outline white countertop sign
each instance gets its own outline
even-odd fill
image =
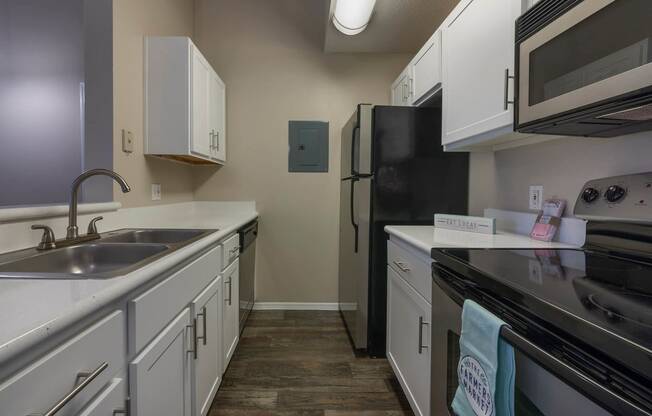
[[[104,214],[105,220],[97,224],[100,232],[126,228],[191,228],[220,230],[124,276],[107,279],[59,280],[34,280],[0,279],[0,365],[23,351],[34,346],[83,318],[121,298],[156,277],[236,231],[243,225],[258,217],[254,202],[191,202],[150,207],[130,208]],[[0,224],[0,251],[4,252],[34,246],[40,241],[40,233],[30,231],[28,221],[19,223]],[[54,227],[58,237],[63,235],[68,218],[52,218],[41,222]],[[84,226],[92,216],[80,216],[79,224]]]
[[[439,228],[432,226],[385,226],[385,232],[424,252],[429,256],[433,248],[504,248],[525,249],[530,248],[541,249],[577,248],[584,244],[585,232],[585,221],[572,218],[564,218],[558,236],[561,241],[546,242],[535,240],[521,233],[530,231],[536,219],[536,214],[487,209],[484,216],[496,218],[497,228],[496,234],[483,234]]]

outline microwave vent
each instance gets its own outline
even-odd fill
[[[641,106],[608,114],[597,117],[603,119],[615,120],[632,121],[648,121],[652,120],[652,104],[649,104]]]

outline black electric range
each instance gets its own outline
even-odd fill
[[[652,205],[652,174],[644,174],[590,181],[583,189],[575,206],[574,215],[587,219],[587,241],[584,247],[576,249],[432,249],[434,289],[437,285],[458,304],[472,298],[512,326],[501,334],[518,348],[519,339],[534,347],[531,359],[543,358],[555,373],[613,414],[652,415],[652,206],[647,206],[648,199]],[[625,194],[613,202],[608,198],[615,186]],[[594,190],[600,195],[596,200]]]

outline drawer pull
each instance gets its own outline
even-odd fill
[[[230,257],[231,256],[232,256],[238,253],[238,252],[240,248],[239,246],[236,246],[229,250]]]
[[[93,371],[89,373],[85,372],[77,374],[77,380],[84,379],[78,384],[57,403],[49,410],[45,413],[41,414],[29,415],[32,416],[54,416],[97,377],[99,375],[108,367],[108,362],[104,362]]]
[[[428,347],[427,345],[423,345],[423,329],[422,329],[424,325],[429,325],[429,323],[423,320],[423,317],[419,317],[419,326],[418,347],[418,354],[422,354],[423,349],[427,349]]]
[[[406,273],[411,271],[407,263],[399,261],[393,261],[393,262],[402,272],[406,272]]]
[[[202,317],[202,330],[203,328],[202,336],[198,336],[197,339],[201,338],[202,340],[202,344],[205,345],[207,344],[207,332],[206,311],[206,306],[202,307],[201,312],[197,314],[197,318]]]

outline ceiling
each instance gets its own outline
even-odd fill
[[[335,28],[329,18],[326,24],[324,47],[325,52],[332,53],[342,52],[349,53],[369,52],[378,53],[416,53],[460,0],[377,0],[374,13],[366,30],[360,34],[353,36],[348,36],[341,33]],[[330,0],[330,10],[329,17],[331,16],[337,0]]]

